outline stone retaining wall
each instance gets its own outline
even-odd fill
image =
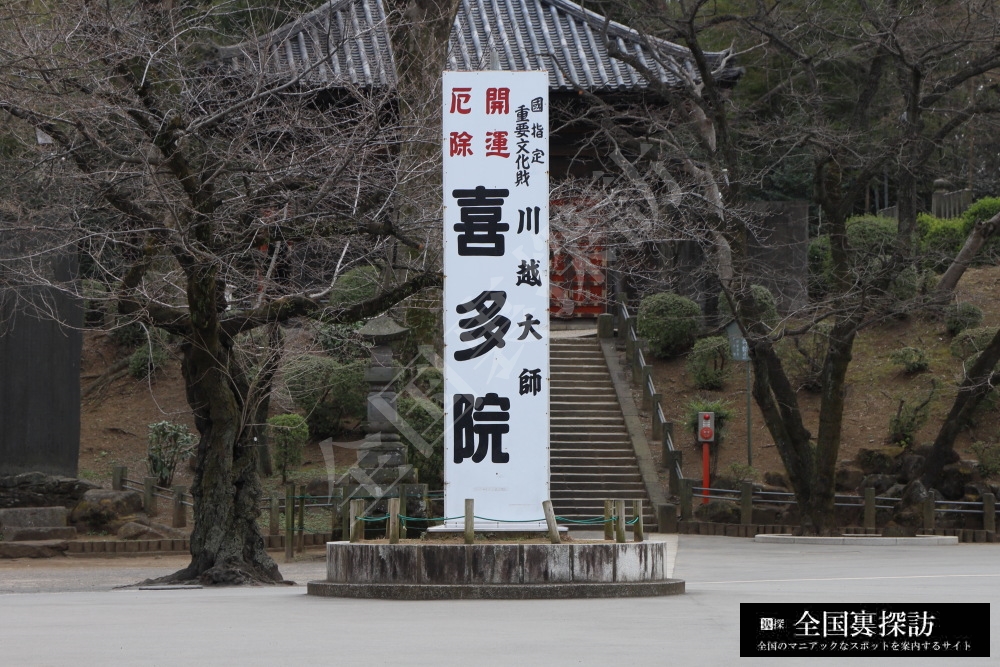
[[[800,527],[793,525],[756,524],[750,525],[681,521],[678,525],[678,532],[682,534],[707,535],[752,538],[758,534],[791,534]],[[919,534],[946,536],[958,536],[959,542],[994,543],[998,541],[995,531],[938,528],[930,531],[918,530]],[[834,535],[846,534],[851,535],[882,535],[881,529],[867,529],[855,526],[831,528],[830,533]]]

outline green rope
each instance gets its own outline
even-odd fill
[[[544,517],[540,519],[524,520],[503,520],[483,517],[476,515],[472,518],[479,519],[485,521],[501,523],[541,523],[545,521]]]
[[[390,515],[387,514],[382,516],[376,517],[363,517],[365,516],[356,517],[356,519],[366,522],[378,522],[386,520],[390,518]]]

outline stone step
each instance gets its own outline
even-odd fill
[[[550,483],[552,488],[587,488],[583,485],[604,484],[616,484],[641,483],[642,479],[637,471],[630,471],[628,467],[623,466],[619,472],[612,469],[600,472],[590,472],[582,471],[564,472],[550,471]]]
[[[607,453],[612,455],[616,454],[634,456],[634,451],[630,443],[626,440],[618,441],[574,442],[550,441],[551,456],[601,456]]]
[[[602,403],[574,402],[559,401],[550,404],[550,416],[565,420],[577,420],[582,426],[597,421],[623,422],[622,414],[615,403],[606,402]]]
[[[564,442],[574,438],[582,442],[609,441],[629,438],[624,426],[620,425],[610,426],[589,426],[587,431],[583,432],[580,428],[572,426],[552,426],[551,435],[554,440],[558,436],[565,436],[557,438]]]
[[[586,431],[590,425],[613,425],[620,428],[624,427],[624,421],[621,413],[610,410],[603,410],[580,408],[575,410],[555,409],[550,412],[551,426],[574,426]]]
[[[617,485],[612,484],[605,488],[574,488],[568,489],[550,488],[550,495],[553,502],[560,501],[567,505],[586,506],[586,501],[590,501],[596,508],[605,499],[613,498],[626,499],[643,499],[647,504],[645,487],[641,484],[631,485],[627,484]]]
[[[562,368],[556,367],[550,368],[550,382],[562,384],[579,384],[581,380],[581,376],[591,376],[596,377],[601,381],[611,384],[612,378],[610,374],[606,368],[596,367],[579,368],[576,366]]]
[[[639,474],[635,464],[635,460],[608,459],[608,463],[601,464],[596,460],[592,460],[569,463],[549,461],[549,472],[553,474],[570,475],[591,475],[620,474]]]
[[[636,466],[636,460],[634,456],[623,455],[615,458],[613,451],[598,456],[586,457],[581,456],[559,457],[553,456],[550,461],[550,465],[553,470],[572,470],[576,469],[587,470],[594,470],[598,473],[614,468],[615,469],[627,468]]]
[[[558,387],[550,387],[550,395],[554,399],[573,402],[594,400],[601,401],[613,401],[617,406],[617,395],[612,386],[605,387],[599,386],[582,386],[567,385]]]

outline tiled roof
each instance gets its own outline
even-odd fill
[[[552,90],[573,90],[576,86],[595,91],[622,91],[646,89],[650,83],[633,68],[609,56],[602,37],[607,19],[568,0],[461,0],[451,35],[447,66],[449,70],[476,70],[488,68],[495,48],[501,70],[548,70]],[[223,57],[237,67],[259,69],[280,78],[301,76],[308,83],[333,87],[392,87],[396,79],[382,0],[332,0],[297,20],[255,41],[223,49]],[[681,82],[677,73],[692,66],[688,49],[665,41],[656,41],[660,62],[653,55],[646,38],[626,26],[611,21],[607,26],[608,38],[615,41],[619,49],[656,72],[662,82],[672,86]],[[722,80],[735,81],[742,71],[729,64],[716,75]],[[727,54],[710,52],[708,61],[717,66]]]

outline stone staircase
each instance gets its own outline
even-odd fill
[[[551,395],[550,493],[556,515],[574,519],[581,519],[603,516],[605,498],[642,499],[645,530],[655,531],[655,513],[647,495],[613,384],[599,343],[596,338],[558,338],[552,340],[550,349]],[[583,526],[592,530],[601,526]],[[631,516],[631,506],[627,504],[627,511]]]

